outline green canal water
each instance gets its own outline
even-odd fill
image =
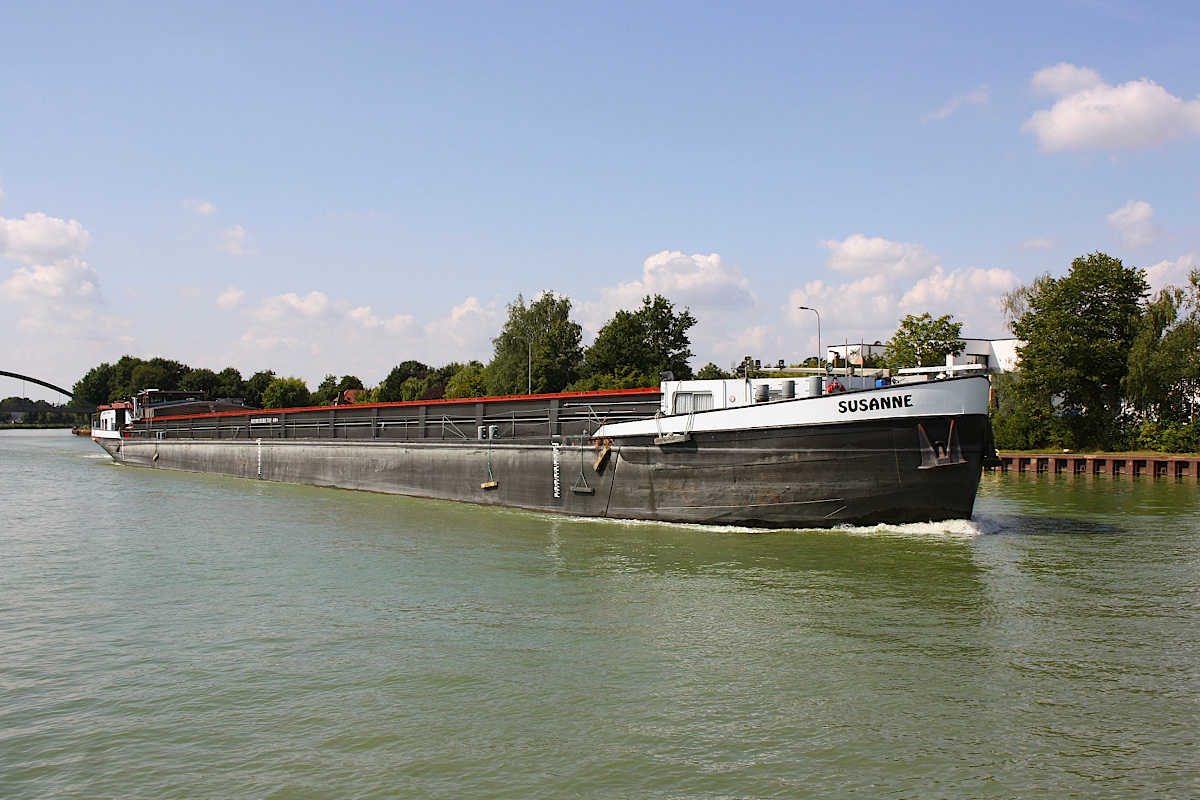
[[[0,798],[805,798],[1200,797],[1200,484],[1196,480],[985,475],[974,521],[871,529],[759,532],[654,524],[582,521],[454,504],[118,467],[87,439],[43,430],[0,434]]]

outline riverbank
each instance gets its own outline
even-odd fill
[[[1117,475],[1124,474],[1139,476],[1200,478],[1200,455],[1175,455],[1144,453],[1108,453],[1092,454],[999,452],[1000,466],[987,468],[991,470],[1025,472],[1043,472],[1057,474]]]
[[[0,430],[39,430],[54,429],[73,430],[73,426],[69,424],[59,423],[0,423]]]

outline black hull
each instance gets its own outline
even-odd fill
[[[119,463],[256,479],[363,490],[583,516],[777,528],[888,524],[970,518],[985,456],[991,454],[989,422],[985,414],[949,417],[919,417],[694,434],[685,441],[655,445],[646,436],[600,443],[583,436],[547,436],[536,442],[434,441],[392,441],[351,439],[261,439],[131,438],[98,440]]]

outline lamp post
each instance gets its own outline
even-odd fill
[[[822,360],[821,353],[821,339],[820,318],[820,314],[815,308],[803,306],[798,306],[798,310],[808,310],[812,311],[816,314],[817,322],[818,346],[818,362],[817,367],[820,368]]]
[[[527,395],[532,395],[532,342],[531,337],[527,336],[515,335],[512,338],[526,341],[528,349],[528,367],[527,390]]]

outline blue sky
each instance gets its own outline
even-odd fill
[[[8,3],[0,13],[0,319],[8,345],[0,367],[69,385],[100,361],[159,355],[202,366],[297,375],[314,384],[326,373],[356,374],[371,386],[399,361],[488,360],[509,301],[550,289],[570,296],[587,341],[612,314],[658,292],[695,314],[694,362],[727,365],[745,355],[794,361],[816,352],[816,319],[797,305],[819,308],[825,342],[887,340],[904,313],[953,313],[971,337],[1005,336],[995,298],[1044,271],[1062,275],[1076,256],[1101,250],[1147,270],[1155,287],[1182,280],[1200,261],[1200,11],[1189,3],[691,3],[131,4]]]

